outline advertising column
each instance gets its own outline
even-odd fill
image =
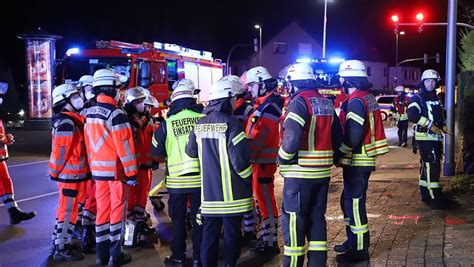
[[[53,80],[55,61],[55,41],[61,39],[62,37],[56,35],[45,33],[40,30],[36,32],[17,36],[25,41],[26,49],[26,66],[27,78],[28,100],[28,120],[34,124],[39,126],[41,121],[46,122],[47,120],[49,126],[49,120],[52,116],[52,98]]]

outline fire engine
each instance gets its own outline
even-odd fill
[[[211,52],[195,50],[174,44],[156,42],[150,43],[134,44],[111,40],[113,41],[96,41],[96,48],[83,50],[75,49],[69,49],[62,61],[62,67],[58,69],[61,83],[78,80],[82,75],[93,74],[97,69],[110,68],[128,78],[124,89],[139,86],[146,88],[159,100],[161,109],[165,100],[169,97],[169,91],[174,82],[182,78],[191,79],[201,91],[198,95],[198,102],[206,102],[208,98],[208,91],[211,84],[223,76],[223,65],[221,61],[213,58]]]

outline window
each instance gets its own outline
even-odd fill
[[[384,77],[387,77],[388,73],[388,69],[386,68],[384,68],[383,73]]]
[[[409,70],[405,70],[405,80],[408,80],[409,78]]]
[[[391,104],[393,101],[394,97],[381,97],[377,99],[377,102],[380,104]]]
[[[367,74],[368,76],[372,76],[372,68],[371,67],[367,67]]]
[[[416,80],[418,80],[419,79],[418,74],[418,72],[416,71],[414,71],[413,79]]]
[[[286,54],[287,52],[287,43],[279,42],[274,42],[273,45],[273,54]]]
[[[166,72],[165,70],[164,63],[158,62],[149,62],[145,61],[143,62],[139,62],[139,70],[137,73],[137,84],[142,87],[148,87],[153,84],[163,84],[165,81],[165,76]]]

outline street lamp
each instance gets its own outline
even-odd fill
[[[263,64],[262,63],[262,27],[258,24],[257,23],[254,27],[259,30],[259,65]]]
[[[396,35],[396,48],[395,61],[395,65],[396,67],[398,63],[399,53],[399,35],[405,35],[405,32],[403,31],[399,32],[397,32]]]

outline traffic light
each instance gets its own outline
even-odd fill
[[[399,32],[398,28],[399,16],[395,14],[396,15],[392,15],[391,20],[393,21],[394,25],[394,33],[397,34],[398,34],[398,30]]]
[[[436,63],[438,63],[439,65],[440,61],[440,53],[436,53]]]
[[[416,18],[418,25],[418,31],[420,34],[423,30],[423,26],[424,14],[422,13],[418,13],[416,14]]]
[[[254,38],[254,51],[257,52],[259,51],[259,47],[258,40],[257,38]]]
[[[424,62],[424,64],[427,64],[428,62],[428,55],[429,54],[425,53],[423,58]]]

